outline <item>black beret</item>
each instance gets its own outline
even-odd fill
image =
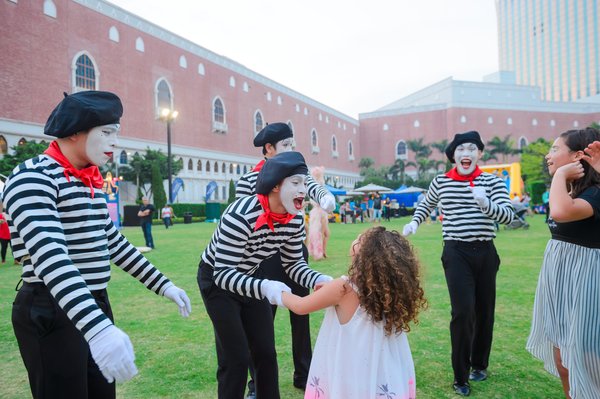
[[[464,143],[473,143],[477,146],[480,151],[483,151],[484,145],[478,132],[476,131],[470,131],[468,132],[455,134],[453,141],[449,143],[445,150],[445,153],[449,160],[453,163],[455,162],[454,157],[454,152],[458,146]]]
[[[47,121],[44,130],[44,134],[60,138],[68,137],[82,131],[87,131],[92,128],[99,126],[118,123],[123,113],[123,109],[122,104],[118,96],[110,92],[100,91],[83,91],[68,95],[64,93],[65,96],[52,112]]]
[[[269,124],[260,131],[255,137],[253,142],[255,147],[261,147],[269,143],[274,144],[280,141],[288,138],[293,137],[293,133],[290,127],[285,123],[278,122]]]
[[[291,151],[280,153],[266,160],[258,175],[256,183],[256,194],[269,194],[270,191],[283,180],[287,177],[299,174],[308,175],[308,169],[303,156],[299,152]]]

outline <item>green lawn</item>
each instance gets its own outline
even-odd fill
[[[196,272],[200,254],[206,245],[216,225],[208,223],[180,224],[166,231],[162,226],[154,226],[154,237],[157,249],[148,254],[148,258],[179,286],[186,290],[191,299],[193,308],[191,317],[187,320],[180,317],[174,304],[149,292],[135,280],[119,270],[115,270],[109,288],[116,324],[130,336],[135,350],[139,375],[129,382],[118,386],[118,397],[126,398],[216,398],[216,357],[211,323],[203,307],[196,282]],[[534,360],[524,348],[529,330],[534,294],[543,253],[549,234],[541,216],[529,218],[531,230],[500,231],[496,243],[502,260],[498,280],[495,334],[488,381],[473,384],[472,398],[563,398],[559,380],[544,372],[541,362]],[[440,261],[442,245],[440,224],[421,225],[417,234],[411,238],[422,260],[426,293],[430,306],[420,317],[421,323],[408,334],[416,366],[418,394],[420,398],[456,398],[451,389],[452,377],[448,326],[450,314],[448,294]],[[19,270],[10,259],[0,269],[0,398],[20,399],[30,397],[26,374],[18,350],[10,322],[11,306],[19,276]],[[349,260],[348,253],[351,241],[370,224],[342,225],[331,225],[332,237],[327,251],[328,259],[312,263],[313,268],[336,277],[346,272]],[[286,310],[279,310],[276,320],[277,347],[279,358],[281,397],[285,399],[300,399],[304,395],[293,387],[289,320]],[[143,245],[141,228],[126,228],[122,231],[134,245]],[[322,311],[310,316],[314,344],[320,326]],[[403,217],[384,224],[389,228],[401,230],[408,219]]]

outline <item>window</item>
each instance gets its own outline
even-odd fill
[[[247,165],[244,165],[243,172],[245,175],[247,172]]]
[[[225,200],[226,198],[226,187],[224,186],[221,187],[222,193],[222,199]]]
[[[308,111],[307,107],[304,107],[304,111],[303,109],[304,115],[308,115]]]
[[[576,119],[573,123],[573,127],[577,128],[579,127],[579,123]]]
[[[507,123],[508,125],[512,125],[513,123],[513,121],[511,117],[507,118]]]
[[[296,104],[295,107],[296,112],[300,112],[300,108],[299,104]]]
[[[518,147],[521,150],[528,146],[528,141],[526,137],[522,136],[519,138]]]
[[[185,56],[183,55],[181,55],[179,59],[179,63],[180,67],[186,69],[187,67],[187,60]]]
[[[6,155],[8,152],[8,147],[6,139],[5,140],[4,136],[0,136],[0,155]]]
[[[232,75],[229,80],[229,84],[231,87],[235,87],[236,86],[236,82],[234,77]]]
[[[416,128],[420,127],[420,123],[419,120],[415,120],[413,124],[414,127]]]
[[[551,127],[555,127],[556,125],[556,124],[555,120],[550,120],[550,125]]]
[[[43,13],[48,16],[55,18],[57,17],[57,10],[55,5],[53,1],[51,0],[45,0],[43,6]]]
[[[354,160],[353,147],[352,141],[348,141],[348,155],[350,160]]]
[[[234,172],[233,164],[229,164],[229,174],[233,174]]]
[[[118,29],[114,26],[112,26],[109,30],[109,40],[113,41],[118,43],[120,41],[120,37]]]
[[[287,124],[292,132],[293,135],[294,129],[293,125],[291,121],[288,121]]]
[[[128,157],[127,152],[123,150],[120,154],[119,161],[120,164],[125,165],[128,163]]]
[[[24,138],[22,138],[18,141],[17,145],[20,146],[25,145],[27,142],[28,141]]]
[[[332,136],[331,141],[332,157],[336,158],[338,157],[337,142],[336,137],[334,136]]]
[[[203,75],[204,77],[205,73],[205,68],[203,64],[201,63],[199,64],[198,65],[198,73],[199,75]]]
[[[319,152],[318,142],[318,138],[316,130],[313,129],[311,133],[311,139],[312,153],[314,154],[318,154]]]
[[[383,131],[387,131],[389,130],[389,126],[386,122],[383,126]]]
[[[210,170],[210,165],[209,161],[206,161],[206,172],[210,172],[211,168]]]
[[[467,122],[467,119],[465,115],[462,115],[460,118],[460,122],[463,123],[463,124]]]
[[[243,90],[244,92],[248,92],[249,90],[249,86],[247,82],[244,82],[243,85]]]
[[[241,174],[241,166],[238,164],[236,168],[236,174],[239,174],[237,175]]]
[[[193,171],[193,163],[192,159],[189,159],[187,167],[188,170]]]
[[[489,116],[487,120],[488,125],[489,124],[493,124],[493,117]]]
[[[532,119],[532,126],[537,126],[538,124],[538,123],[537,119],[533,118],[535,119]]]
[[[226,167],[225,163],[222,163],[221,170],[221,171],[224,175],[226,172]]]
[[[282,105],[282,100],[281,96],[278,96],[277,99],[277,103],[278,105]]]
[[[76,55],[74,70],[74,91],[95,90],[97,86],[96,83],[96,73],[94,63],[91,58],[85,53],[80,53],[77,57]]]
[[[172,98],[172,94],[170,86],[166,79],[161,78],[156,82],[155,93],[156,114],[157,116],[161,115],[161,111],[164,109],[168,109],[171,110],[173,106]]]
[[[407,146],[405,141],[404,140],[400,140],[396,145],[396,154],[395,158],[398,159],[407,159]]]
[[[140,52],[144,52],[145,50],[144,42],[142,38],[140,37],[139,36],[136,40],[135,45],[136,50]]]
[[[214,165],[214,173],[218,173],[219,171],[218,164],[215,160]]]
[[[254,134],[256,135],[262,130],[264,126],[262,113],[258,110],[255,112],[254,119]]]
[[[200,173],[202,170],[202,161],[200,160],[198,160],[197,165],[197,169]]]
[[[270,101],[268,102],[272,101],[272,96],[271,92],[268,92],[266,93],[267,101]]]
[[[226,123],[225,115],[225,111],[223,103],[221,99],[217,97],[213,101],[213,132],[218,133],[226,133],[228,129],[228,125]]]

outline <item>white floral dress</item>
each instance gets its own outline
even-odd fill
[[[416,397],[416,386],[414,364],[406,334],[385,336],[383,324],[373,322],[360,305],[350,321],[341,325],[334,306],[327,308],[315,346],[304,399],[412,399]]]

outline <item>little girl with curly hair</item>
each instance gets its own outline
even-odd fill
[[[417,323],[418,312],[427,306],[420,280],[420,266],[410,243],[396,231],[388,231],[383,227],[373,227],[359,235],[349,248],[352,261],[347,276],[343,276],[324,285],[309,296],[301,297],[283,292],[283,304],[295,313],[304,314],[327,308],[315,346],[304,399],[373,398],[413,399],[416,395],[415,374],[413,361],[406,334],[410,329],[410,323]]]

